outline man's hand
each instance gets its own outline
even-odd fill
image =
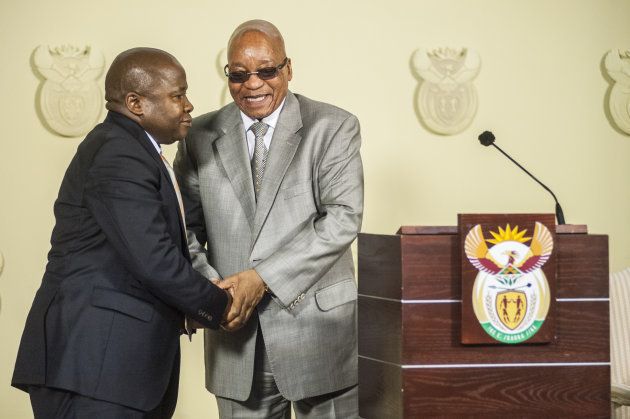
[[[230,308],[222,323],[222,327],[228,331],[234,331],[243,327],[252,314],[254,309],[264,295],[265,291],[265,285],[262,279],[255,270],[250,269],[224,279],[216,284],[221,288],[229,291],[233,297],[232,303]]]
[[[226,289],[225,290],[226,294],[228,298],[228,302],[227,302],[226,306],[221,323],[223,323],[225,320],[232,307],[233,303],[233,295],[231,291]],[[218,282],[214,284],[218,286]]]

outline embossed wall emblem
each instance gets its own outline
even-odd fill
[[[412,56],[412,66],[421,83],[416,98],[417,110],[422,123],[430,130],[439,134],[450,135],[462,132],[472,122],[477,110],[477,93],[472,82],[479,72],[481,64],[480,57],[475,51],[464,48],[438,48],[433,50],[419,49]]]
[[[630,134],[630,50],[623,51],[618,49],[613,49],[606,55],[604,63],[607,73],[615,82],[611,90],[608,104],[611,116],[619,129],[626,133]]]
[[[40,94],[39,107],[43,117],[50,128],[60,135],[71,137],[83,135],[93,128],[99,118],[103,105],[102,94],[96,82],[97,78],[102,74],[104,66],[104,59],[103,54],[87,46],[81,49],[75,46],[66,45],[54,48],[41,45],[35,51],[33,57],[34,64],[39,73],[45,78]]]

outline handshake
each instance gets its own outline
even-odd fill
[[[250,317],[253,311],[264,295],[266,290],[266,286],[262,279],[255,270],[250,269],[225,278],[222,280],[212,279],[213,283],[227,292],[229,300],[220,326],[227,331],[235,331],[243,327]]]

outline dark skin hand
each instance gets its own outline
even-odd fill
[[[232,303],[222,325],[223,329],[229,331],[235,331],[243,327],[251,316],[255,308],[264,295],[266,286],[262,279],[255,270],[251,269],[228,277],[221,281],[215,283],[221,288],[229,291],[232,296]]]
[[[226,321],[227,317],[231,310],[233,301],[233,297],[232,293],[228,290],[225,290],[226,294],[228,298],[228,301],[223,315],[222,324]],[[215,285],[219,285],[217,284],[215,283]]]

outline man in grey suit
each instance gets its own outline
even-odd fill
[[[360,133],[358,120],[346,111],[290,92],[287,86],[292,77],[291,61],[286,56],[283,38],[277,28],[269,22],[256,20],[244,23],[236,28],[228,43],[228,63],[225,70],[234,103],[195,119],[188,137],[179,147],[175,167],[184,197],[190,249],[194,267],[209,278],[221,279],[219,285],[226,289],[238,289],[224,328],[233,332],[206,330],[206,383],[208,390],[216,395],[221,418],[290,418],[291,401],[298,418],[358,418],[357,387],[357,293],[350,245],[360,229],[363,208],[363,175],[360,154]],[[245,296],[253,300],[253,304],[238,301]]]

